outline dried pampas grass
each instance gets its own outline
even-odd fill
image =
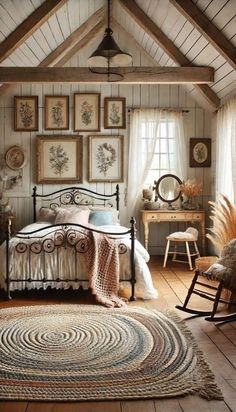
[[[230,202],[226,196],[219,194],[217,198],[217,202],[209,201],[212,208],[212,215],[210,215],[210,218],[213,222],[213,227],[209,229],[210,233],[206,235],[211,241],[217,249],[219,256],[223,248],[228,242],[236,237],[236,207]]]

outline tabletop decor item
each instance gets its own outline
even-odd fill
[[[200,207],[199,206],[196,200],[197,196],[199,196],[202,192],[202,184],[197,182],[195,178],[193,179],[189,179],[182,183],[180,186],[181,193],[186,199],[183,203],[183,208],[186,209],[197,209]]]

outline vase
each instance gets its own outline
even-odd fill
[[[192,197],[191,197],[187,199],[188,200],[183,203],[183,208],[188,210],[192,210],[199,209],[199,205],[196,200],[196,198]]]

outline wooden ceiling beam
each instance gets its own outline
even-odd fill
[[[106,8],[102,7],[91,16],[77,29],[60,45],[45,58],[37,67],[48,67],[52,66],[56,67],[61,66],[67,62],[74,54],[80,50],[90,42],[96,35],[101,29],[104,25],[105,21],[105,9]],[[0,87],[0,96],[4,95],[10,92],[14,86],[13,82],[9,84],[5,83]],[[92,30],[88,31],[91,26],[94,28]]]
[[[47,0],[39,7],[28,17],[0,44],[0,62],[4,61],[8,57],[36,31],[49,17],[65,4],[69,0]]]
[[[13,83],[42,83],[46,82],[54,83],[58,82],[63,83],[109,83],[107,74],[98,74],[91,72],[89,68],[65,67],[16,67],[0,67],[0,82]],[[214,71],[211,67],[124,67],[113,69],[114,73],[119,73],[123,75],[123,79],[117,81],[116,83],[125,84],[170,84],[203,83],[203,84],[213,81]]]
[[[105,24],[105,7],[101,7],[92,15],[80,26],[69,36],[66,38],[64,42],[60,45],[45,58],[39,65],[41,67],[45,67],[54,66],[58,64],[59,60],[62,61],[63,56],[68,53],[74,47],[78,47],[78,43],[84,39],[85,44],[91,40],[92,38],[96,36],[96,32],[94,29],[96,26],[99,31],[101,26]],[[83,43],[79,43],[82,45],[79,47],[83,47]],[[71,56],[65,61],[68,61]],[[64,65],[61,62],[60,65]],[[93,28],[91,31],[91,26]]]
[[[186,0],[169,0],[183,16],[184,15],[200,32],[209,42],[212,46],[218,50],[218,51],[235,70],[236,68],[236,49],[234,46],[224,35],[204,14],[193,2],[186,2]]]
[[[190,66],[194,67],[190,61],[182,53],[174,44],[145,13],[136,3],[134,0],[118,0],[121,5],[126,11],[146,32],[166,53],[175,63],[181,66]],[[207,85],[198,84],[194,86],[206,99],[211,106],[216,110],[220,104],[220,100],[213,90]]]

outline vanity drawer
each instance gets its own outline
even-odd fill
[[[193,215],[193,219],[196,220],[202,220],[203,216],[202,217],[202,213],[194,213]]]
[[[148,222],[152,222],[159,221],[160,219],[159,215],[158,215],[154,213],[152,214],[148,214],[146,218],[146,219]]]
[[[180,222],[181,220],[185,221],[186,217],[185,218],[185,213],[172,213],[171,215],[170,213],[168,217],[169,221],[179,220]]]

